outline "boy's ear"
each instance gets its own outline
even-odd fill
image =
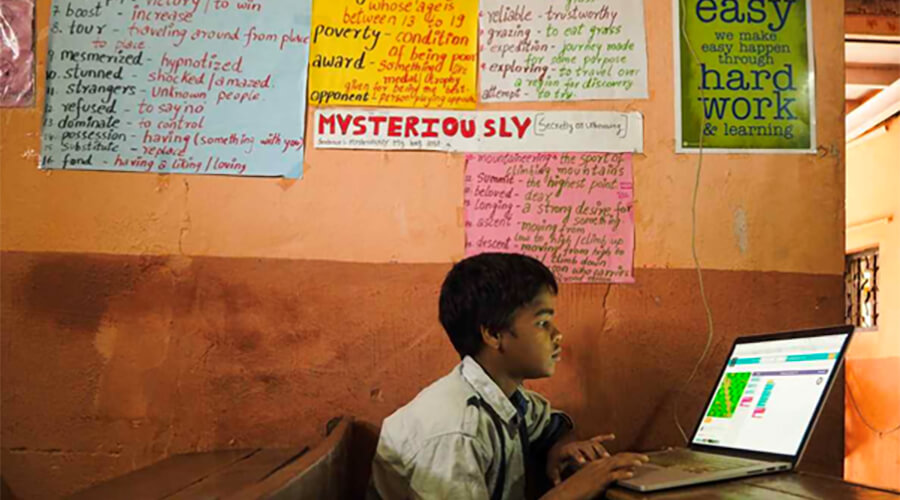
[[[481,326],[480,330],[483,343],[489,348],[497,350],[501,349],[500,348],[500,333],[490,331],[486,326]]]

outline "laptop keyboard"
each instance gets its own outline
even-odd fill
[[[667,452],[649,455],[651,464],[666,468],[673,468],[687,472],[697,474],[723,471],[737,468],[746,467],[753,463],[743,459],[719,455],[706,454],[693,452],[685,449],[676,449]]]

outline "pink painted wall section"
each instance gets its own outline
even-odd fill
[[[304,180],[296,182],[261,179],[163,177],[139,174],[68,172],[43,173],[36,170],[42,101],[32,109],[0,111],[0,143],[3,249],[9,250],[286,258],[370,262],[446,263],[463,254],[462,199],[463,155],[419,153],[308,151]],[[698,242],[703,266],[718,269],[762,270],[838,274],[841,270],[843,168],[843,78],[833,69],[843,67],[843,1],[812,2],[817,74],[817,123],[821,149],[819,155],[710,155],[705,157],[698,217]],[[650,98],[646,100],[528,105],[533,108],[635,110],[645,115],[645,154],[635,156],[636,267],[690,268],[690,202],[697,157],[674,155],[674,106],[671,1],[645,1]],[[38,95],[42,94],[49,0],[38,1]],[[482,109],[513,109],[522,105],[490,105]]]

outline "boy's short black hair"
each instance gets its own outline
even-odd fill
[[[461,260],[449,271],[442,285],[439,302],[439,319],[460,357],[477,354],[483,345],[480,327],[486,327],[489,331],[496,332],[509,328],[515,311],[520,307],[529,303],[546,288],[558,294],[558,285],[551,271],[541,262],[531,257],[519,254],[499,253],[484,253]]]

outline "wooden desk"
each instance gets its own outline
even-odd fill
[[[724,499],[735,500],[810,500],[814,499],[857,500],[900,500],[900,493],[849,483],[833,477],[799,472],[787,472],[778,474],[760,476],[739,480],[727,481],[709,485],[683,488],[651,493],[642,493],[620,488],[612,488],[607,491],[606,498],[610,500],[683,500],[693,499],[714,500]]]

